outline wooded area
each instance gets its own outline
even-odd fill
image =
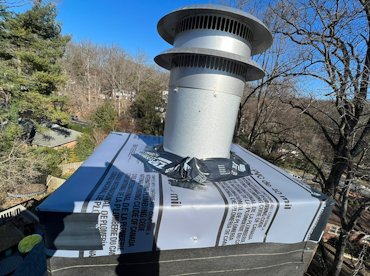
[[[365,0],[338,1],[332,0],[327,1],[319,0],[306,1],[280,0],[263,9],[258,8],[258,13],[273,33],[275,42],[267,52],[256,58],[267,73],[262,80],[248,84],[240,106],[234,141],[275,164],[305,176],[324,193],[336,200],[341,224],[340,234],[335,243],[336,253],[333,261],[328,261],[326,249],[323,245],[317,255],[322,266],[320,272],[314,271],[312,275],[339,275],[343,264],[344,253],[353,247],[350,238],[351,231],[359,228],[358,221],[369,209],[370,203],[369,196],[357,194],[360,185],[370,188],[370,111],[369,98],[370,32],[370,2]],[[56,20],[56,9],[54,5],[35,1],[32,9],[22,13],[14,13],[10,4],[0,3],[0,202],[7,197],[6,193],[31,184],[45,184],[46,175],[62,176],[58,164],[83,161],[111,130],[161,135],[163,131],[168,79],[168,74],[152,64],[142,53],[133,58],[121,48],[113,46],[102,46],[91,43],[75,43],[70,37],[61,35],[61,26]],[[74,148],[57,148],[37,147],[32,144],[36,133],[43,133],[53,124],[82,132]],[[370,259],[366,243],[357,255],[360,260],[354,269],[354,276]],[[232,6],[253,12],[258,3],[251,1],[233,1]]]

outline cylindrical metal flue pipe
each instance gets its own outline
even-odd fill
[[[159,65],[170,70],[170,76],[168,100],[165,123],[164,140],[164,149],[183,157],[195,157],[200,159],[211,158],[229,158],[232,139],[239,106],[244,89],[245,82],[259,79],[264,76],[264,72],[250,57],[255,54],[264,52],[272,44],[272,35],[264,24],[256,18],[240,10],[221,6],[209,5],[195,5],[173,11],[162,18],[158,24],[158,31],[162,38],[175,47],[155,57],[155,62]]]

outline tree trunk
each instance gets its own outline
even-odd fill
[[[319,244],[319,247],[321,252],[322,260],[323,260],[322,275],[327,275],[328,271],[328,266],[327,268],[328,261],[326,249],[324,245],[324,242],[321,240]]]
[[[87,83],[88,97],[88,108],[90,111],[91,103],[91,90],[90,73],[90,62],[88,59],[87,64],[87,81],[88,85]]]
[[[233,142],[236,143],[238,142],[237,139],[239,137],[240,133],[239,134],[240,130],[242,115],[243,115],[242,112],[242,106],[240,103],[238,112],[237,117],[236,124],[234,130],[233,138]]]
[[[348,241],[348,235],[347,231],[342,228],[341,234],[340,234],[339,238],[338,243],[336,246],[336,252],[331,271],[329,275],[335,276],[339,276],[342,268],[344,255],[345,251]]]
[[[336,192],[336,188],[339,184],[342,176],[345,171],[347,168],[347,162],[341,154],[335,154],[330,171],[330,173],[325,184],[325,187],[323,191],[324,193],[333,197],[334,199]]]

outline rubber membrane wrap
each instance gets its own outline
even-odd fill
[[[240,178],[246,176],[251,175],[251,171],[249,165],[242,159],[233,152],[230,153],[230,158],[214,158],[200,159],[192,157],[182,157],[172,153],[163,150],[163,146],[159,145],[160,146],[148,147],[142,152],[134,154],[134,156],[148,167],[153,169],[171,178],[179,181],[196,182],[200,184],[204,183],[208,181],[213,182],[225,181]]]

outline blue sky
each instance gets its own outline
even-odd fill
[[[151,62],[156,55],[165,50],[171,47],[158,35],[156,27],[160,18],[171,11],[184,6],[194,4],[216,2],[211,0],[163,0],[159,1],[141,0],[120,0],[91,0],[87,1],[71,0],[62,0],[57,3],[58,15],[57,19],[62,23],[62,33],[72,35],[72,39],[77,42],[84,41],[88,41],[103,45],[118,45],[130,54],[137,55],[139,50],[143,51],[149,58],[148,62]]]
[[[182,7],[197,4],[217,4],[221,2],[220,0],[120,0],[44,0],[44,2],[51,2],[56,3],[57,11],[57,21],[62,24],[62,33],[71,35],[74,42],[90,42],[101,45],[112,45],[119,46],[130,54],[136,56],[139,51],[144,52],[149,58],[148,62],[153,62],[153,58],[162,51],[172,47],[157,34],[157,23],[161,17],[174,10]],[[12,9],[16,12],[23,12],[31,8],[32,4],[32,0],[19,0],[19,2],[8,1],[19,5]],[[234,0],[224,0],[227,3]]]
[[[144,52],[147,56],[147,63],[154,63],[153,58],[161,52],[172,47],[161,38],[157,31],[157,23],[161,17],[174,10],[182,7],[194,4],[207,4],[209,3],[218,4],[223,1],[215,0],[114,0],[58,0],[57,5],[58,14],[57,20],[62,23],[62,33],[72,35],[72,40],[76,42],[87,41],[103,45],[115,45],[120,47],[133,56],[137,55],[139,51]],[[272,1],[261,0],[261,6]],[[305,84],[301,83],[301,89],[304,91]],[[234,0],[224,0],[227,3]],[[313,80],[309,83],[313,86]]]
[[[163,40],[159,35],[157,31],[157,23],[161,17],[174,10],[186,6],[196,4],[218,4],[221,2],[232,3],[236,0],[127,0],[43,0],[47,2],[51,1],[57,4],[57,19],[62,25],[62,33],[71,35],[74,42],[90,42],[101,45],[114,45],[120,47],[134,57],[140,52],[144,52],[148,59],[145,61],[154,65],[153,58],[159,53],[172,47]],[[31,7],[32,0],[22,0],[26,5],[13,9],[17,12],[23,12]],[[258,3],[261,7],[273,2],[273,0],[262,0]],[[321,84],[314,84],[315,89]],[[311,89],[313,83],[311,79]],[[301,86],[306,86],[303,82]]]

